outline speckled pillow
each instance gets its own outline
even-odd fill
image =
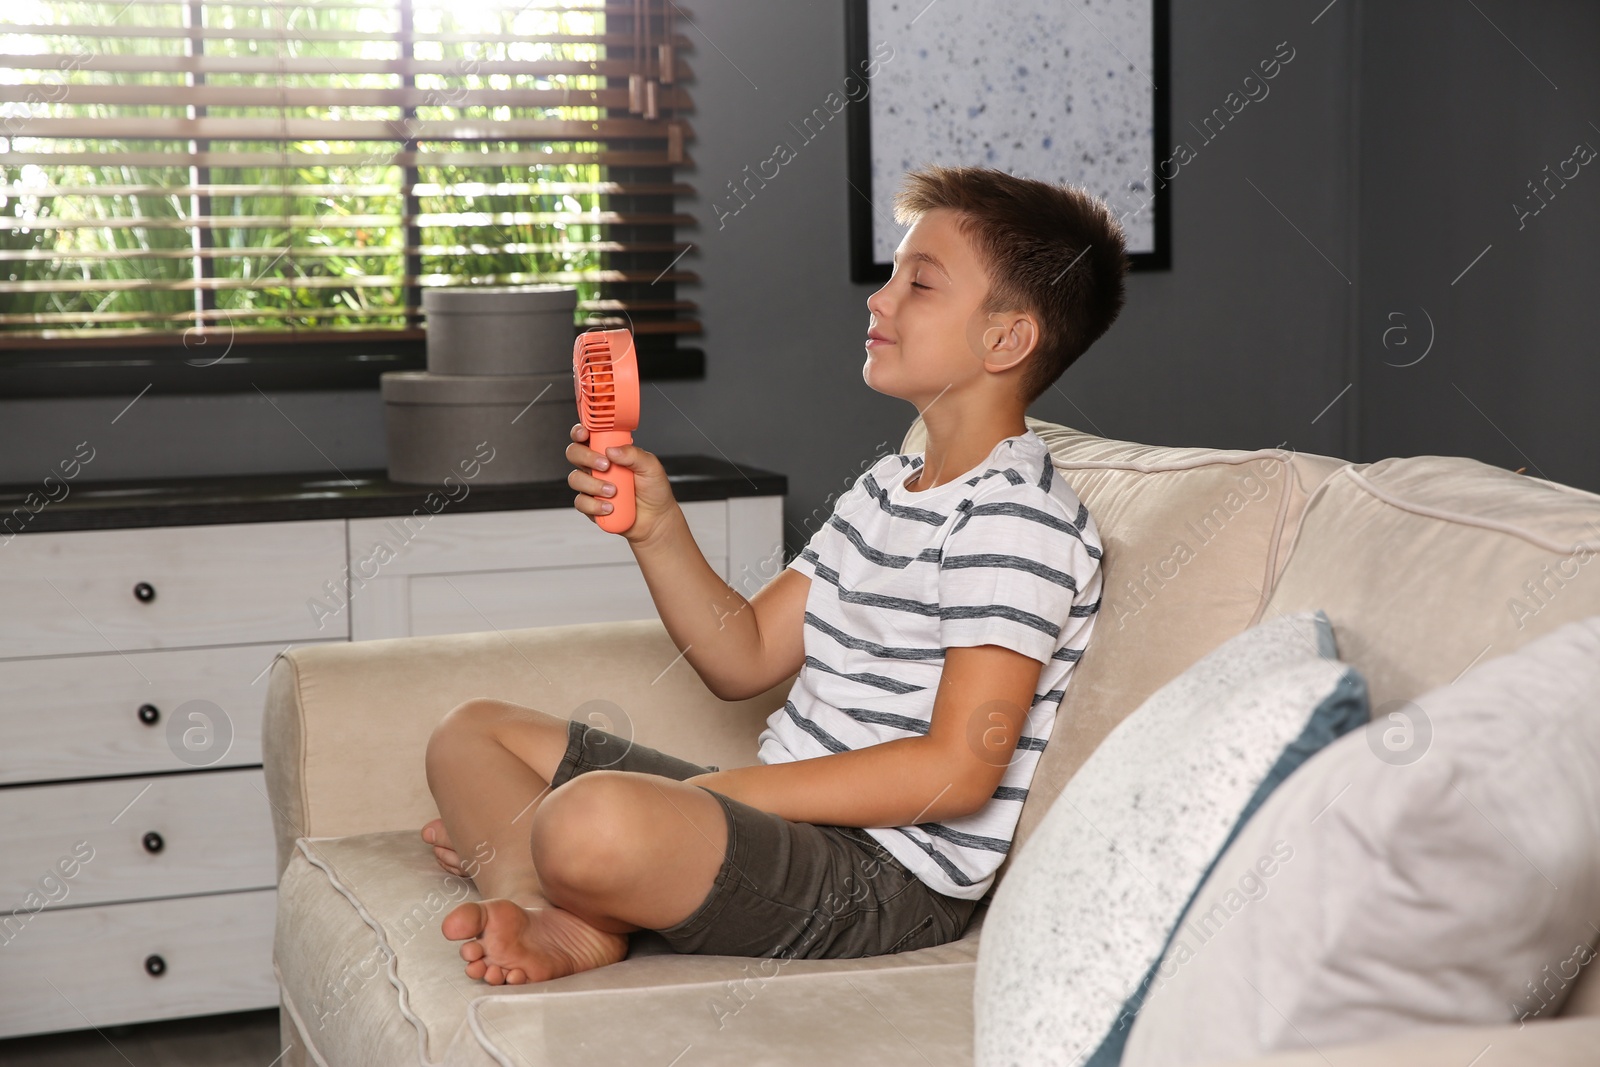
[[[1057,796],[995,892],[980,944],[974,994],[976,1065],[1116,1065],[1169,935],[1190,898],[1233,837],[1276,786],[1315,752],[1369,719],[1366,682],[1353,667],[1338,660],[1331,625],[1323,611],[1279,616],[1236,635],[1157,691],[1110,733]]]

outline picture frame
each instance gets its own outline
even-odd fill
[[[1104,199],[1123,224],[1131,270],[1168,270],[1171,265],[1170,182],[1158,177],[1161,146],[1169,143],[1169,0],[1127,0],[1090,15],[1078,2],[1023,0],[1003,5],[845,0],[848,76],[866,82],[865,93],[852,93],[847,118],[851,281],[881,284],[891,276],[893,252],[907,229],[894,221],[891,203],[905,173],[929,163],[991,166],[1018,176],[1081,186]],[[1010,24],[996,33],[997,12]]]

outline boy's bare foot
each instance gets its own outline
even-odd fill
[[[445,916],[440,928],[448,940],[466,940],[460,950],[467,976],[494,984],[520,984],[547,980],[617,962],[627,954],[628,935],[600,931],[570,912],[552,905],[527,909],[511,899],[497,898],[479,902],[465,901]]]
[[[446,872],[458,877],[468,877],[461,864],[461,860],[450,841],[441,818],[436,818],[424,825],[421,831],[422,838],[432,845],[437,862]]]

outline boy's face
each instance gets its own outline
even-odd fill
[[[942,395],[948,400],[979,390],[1015,391],[1023,359],[1035,346],[1036,330],[1032,316],[1021,313],[983,314],[979,309],[989,290],[989,278],[975,250],[957,228],[953,209],[938,209],[926,213],[908,230],[895,254],[894,273],[890,280],[867,300],[870,316],[863,380],[876,391],[910,401],[921,411]]]

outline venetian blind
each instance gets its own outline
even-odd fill
[[[676,298],[675,283],[696,280],[679,262],[690,246],[675,229],[694,222],[672,202],[694,190],[680,181],[690,104],[673,0],[569,4],[494,0],[121,0],[105,3],[3,0],[0,17],[0,347],[159,343],[220,335],[251,342],[421,339],[421,291],[430,286],[572,284],[579,290],[577,328],[628,326],[645,352],[700,331],[695,304]]]

